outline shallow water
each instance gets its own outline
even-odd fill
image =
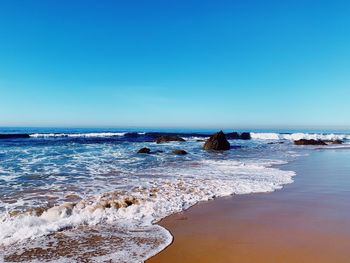
[[[141,262],[163,249],[171,242],[172,238],[167,230],[152,224],[175,212],[184,210],[197,202],[231,194],[242,194],[273,191],[293,182],[294,171],[279,170],[278,166],[308,153],[310,148],[293,146],[292,138],[300,137],[348,139],[347,135],[274,134],[257,133],[252,134],[254,139],[249,141],[231,140],[232,150],[221,153],[210,153],[202,150],[203,140],[209,135],[208,131],[180,132],[187,141],[162,144],[154,144],[154,138],[159,135],[142,130],[130,135],[122,130],[22,130],[10,129],[11,133],[29,133],[29,138],[0,139],[0,248],[4,260],[13,261],[23,261],[38,260],[66,262],[80,260],[99,262],[110,260],[114,262]],[[143,147],[150,147],[154,153],[150,155],[137,154],[137,150]],[[178,156],[171,153],[176,149],[185,149],[190,154],[183,156]],[[71,248],[74,252],[67,253],[66,244],[74,244]]]

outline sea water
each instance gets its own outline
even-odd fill
[[[199,202],[227,195],[274,191],[293,181],[294,172],[279,169],[279,165],[287,162],[306,154],[316,147],[302,147],[293,145],[293,140],[305,139],[343,140],[345,144],[331,147],[346,147],[350,137],[347,133],[313,133],[297,132],[291,133],[251,132],[252,140],[230,140],[232,150],[224,152],[207,152],[202,149],[203,142],[213,131],[186,131],[133,129],[55,129],[1,128],[0,134],[28,134],[27,138],[0,138],[0,261],[49,262],[74,262],[78,261],[99,262],[142,262],[163,249],[171,243],[172,237],[168,231],[154,223],[171,214],[182,211]],[[161,144],[153,142],[162,133],[175,133],[181,135],[186,141]],[[152,154],[137,154],[141,147],[150,147]],[[189,154],[181,156],[171,153],[176,149],[186,150]]]

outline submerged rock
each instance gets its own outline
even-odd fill
[[[294,144],[297,145],[327,145],[324,141],[320,140],[308,139],[302,139],[294,141]]]
[[[158,144],[163,143],[174,141],[178,141],[182,142],[186,141],[184,139],[176,135],[165,135],[161,136],[156,139],[156,143]]]
[[[142,148],[136,153],[143,154],[150,154],[151,152],[151,150],[149,148],[145,147],[143,148]]]
[[[178,155],[184,155],[188,154],[188,152],[184,150],[175,150],[174,149],[173,154]]]
[[[211,136],[205,143],[203,147],[206,150],[215,150],[219,151],[228,150],[230,149],[230,144],[227,140],[225,134],[221,131]]]

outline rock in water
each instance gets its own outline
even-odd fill
[[[173,154],[180,155],[184,155],[189,154],[184,150],[175,150],[174,149]]]
[[[178,136],[174,135],[164,135],[162,136],[161,136],[156,139],[156,143],[158,144],[163,143],[174,141],[178,141],[182,142],[186,141],[184,139]]]
[[[216,151],[225,150],[229,150],[230,148],[230,144],[227,140],[225,134],[221,131],[211,136],[205,143],[203,147],[206,150],[218,150]]]
[[[302,139],[294,141],[294,144],[297,145],[327,145],[324,141],[320,140],[308,139]]]
[[[251,136],[249,132],[244,132],[240,134],[237,132],[230,132],[232,133],[227,133],[226,135],[227,139],[238,140],[238,139],[243,140],[250,140],[251,138]]]
[[[149,154],[150,154],[151,150],[149,148],[145,147],[143,148],[141,148],[138,152],[138,153]]]
[[[243,132],[242,134],[241,132],[240,139],[245,140],[250,140],[251,138],[251,136],[249,132]]]
[[[240,134],[237,132],[230,132],[232,133],[227,133],[226,135],[227,139],[232,139],[233,140],[240,139]]]

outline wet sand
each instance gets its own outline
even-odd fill
[[[159,254],[147,261],[148,263],[197,262],[207,263],[236,262],[246,262],[271,263],[275,262],[292,263],[330,262],[345,263],[350,262],[350,150],[316,150],[310,155],[281,167],[284,169],[297,171],[294,183],[286,186],[281,190],[271,193],[256,194],[226,197],[207,202],[201,203],[184,212],[173,215],[161,221],[160,224],[170,230],[174,237],[174,243]]]

